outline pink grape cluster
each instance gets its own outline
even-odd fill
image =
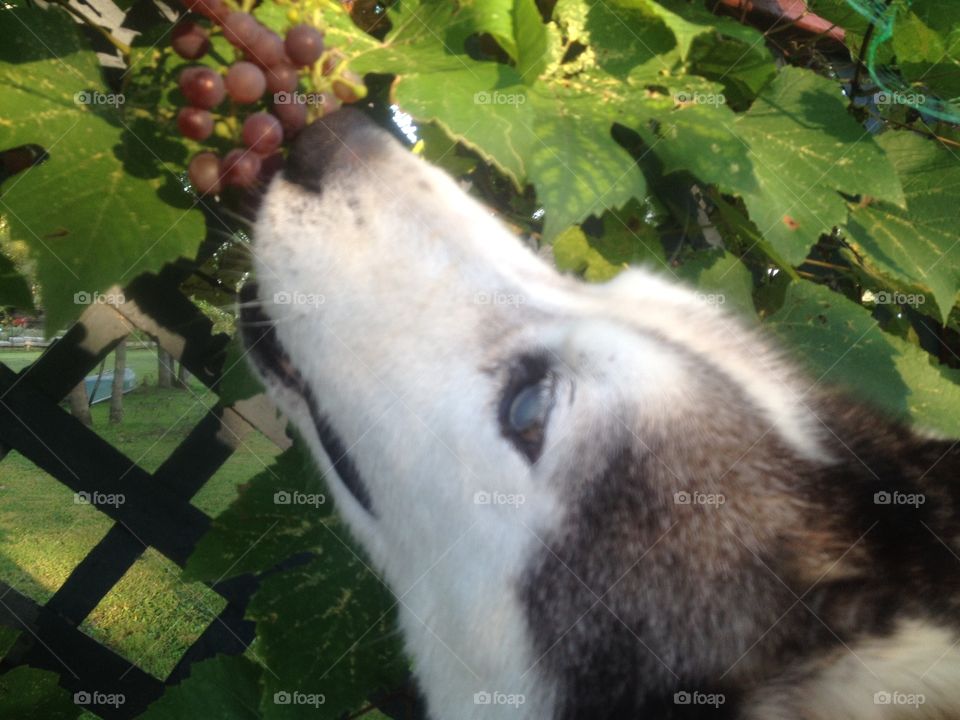
[[[322,33],[310,25],[297,25],[288,30],[284,38],[257,21],[251,14],[233,9],[223,0],[182,0],[187,9],[204,17],[220,28],[224,37],[243,56],[222,74],[207,66],[189,66],[179,76],[179,89],[189,104],[178,112],[177,121],[179,132],[190,140],[205,141],[214,131],[214,110],[229,97],[233,107],[258,104],[265,95],[289,94],[297,91],[301,69],[312,67],[324,54],[324,38]],[[222,158],[212,152],[200,152],[192,158],[188,167],[189,180],[199,194],[217,194],[225,186],[249,187],[257,181],[265,165],[277,165],[272,160],[284,141],[292,139],[307,122],[307,106],[297,102],[277,102],[268,110],[253,111],[243,121],[240,137],[244,147],[231,150]],[[192,61],[202,57],[210,50],[210,31],[199,22],[187,19],[179,21],[172,32],[171,46],[180,57]],[[361,79],[348,71],[337,71],[337,59],[328,55],[322,67],[323,75],[337,74],[332,83],[333,96],[328,104],[359,100],[356,88]]]

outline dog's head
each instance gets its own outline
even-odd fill
[[[836,447],[808,404],[807,390],[754,333],[679,285],[651,272],[628,270],[606,285],[588,285],[558,274],[443,173],[417,158],[357,110],[343,110],[305,129],[292,149],[285,173],[269,187],[255,228],[256,298],[248,297],[243,317],[249,352],[274,398],[299,429],[330,479],[340,509],[400,599],[402,624],[436,717],[473,717],[476,692],[524,693],[532,717],[654,707],[637,679],[664,692],[765,673],[771,653],[788,652],[793,620],[778,620],[804,588],[843,553],[843,540],[828,532],[820,504],[796,478],[828,466]],[[768,651],[751,651],[762,638]]]

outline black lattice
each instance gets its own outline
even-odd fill
[[[192,496],[206,483],[235,450],[221,438],[225,412],[264,430],[261,420],[218,405],[212,408],[154,473],[148,473],[59,406],[70,390],[107,356],[134,325],[159,336],[159,343],[203,383],[216,391],[224,363],[227,335],[212,333],[212,324],[178,289],[184,274],[170,265],[161,274],[140,276],[124,290],[125,306],[136,309],[131,316],[106,305],[90,309],[64,338],[54,343],[33,365],[16,374],[0,362],[0,461],[13,448],[74,492],[123,493],[124,504],[98,506],[115,524],[77,566],[52,598],[42,606],[0,581],[0,624],[23,631],[0,664],[0,674],[22,664],[58,672],[61,685],[72,693],[93,689],[105,694],[123,693],[124,705],[89,707],[107,720],[136,717],[169,686],[188,676],[191,664],[218,654],[241,654],[253,638],[254,624],[244,619],[245,608],[260,579],[250,574],[208,586],[225,600],[227,605],[191,646],[164,682],[160,681],[79,630],[79,625],[150,546],[182,568],[211,519],[189,502]],[[404,691],[376,703],[391,717],[413,717],[421,714]]]

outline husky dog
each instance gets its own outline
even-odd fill
[[[681,285],[637,268],[599,286],[563,276],[528,249],[450,177],[416,157],[358,110],[346,109],[307,127],[293,146],[284,173],[270,184],[255,224],[256,286],[248,287],[241,320],[253,361],[272,397],[300,430],[331,484],[340,511],[396,595],[406,645],[432,719],[507,718],[536,720],[722,718],[742,720],[960,718],[960,562],[956,505],[960,497],[960,452],[952,442],[927,437],[828,393],[790,367],[762,338]]]

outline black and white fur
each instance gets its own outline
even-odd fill
[[[243,320],[250,353],[270,392],[303,435],[331,483],[338,507],[399,600],[401,629],[432,719],[496,718],[555,720],[734,718],[738,720],[960,718],[960,565],[956,506],[960,485],[960,453],[952,442],[927,438],[846,400],[827,395],[778,356],[761,337],[679,284],[635,268],[600,286],[562,276],[528,249],[444,173],[415,157],[358,111],[347,109],[306,128],[292,149],[285,173],[271,183],[255,226],[256,302],[244,304]],[[518,432],[511,407],[531,387],[543,422]],[[901,493],[895,503],[877,504],[875,493]]]

